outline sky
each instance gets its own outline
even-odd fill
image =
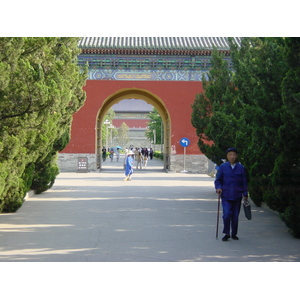
[[[295,6],[295,1],[285,0],[283,6],[281,1],[245,1],[231,0],[223,1],[217,0],[213,1],[189,0],[182,1],[156,0],[145,2],[135,0],[119,1],[83,1],[55,0],[42,3],[34,0],[18,1],[7,1],[1,4],[0,36],[77,36],[81,37],[96,36],[141,36],[183,36],[241,36],[299,36],[298,11]]]

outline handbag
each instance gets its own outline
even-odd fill
[[[248,200],[244,200],[243,203],[244,210],[245,216],[248,220],[251,220],[252,216],[251,211],[251,206]]]

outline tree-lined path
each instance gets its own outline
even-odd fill
[[[117,162],[107,162],[107,168],[103,172],[79,173],[61,173],[57,178],[53,188],[42,194],[29,197],[16,213],[0,215],[0,261],[61,262],[196,262],[224,262],[229,261],[246,262],[250,261],[269,262],[289,262],[300,261],[300,240],[292,237],[287,228],[277,215],[268,210],[252,206],[253,219],[248,222],[241,211],[239,227],[239,241],[222,242],[222,221],[220,217],[219,240],[215,238],[216,229],[217,199],[213,184],[214,179],[204,174],[166,173],[159,170],[160,160],[149,161],[149,168],[145,170],[135,170],[132,182],[123,182],[123,171],[113,167]]]

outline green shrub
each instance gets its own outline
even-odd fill
[[[159,151],[155,151],[153,154],[153,156],[159,159],[163,160],[164,158],[164,157],[163,153]]]
[[[53,186],[56,177],[59,173],[59,169],[57,165],[57,158],[56,151],[55,153],[49,154],[44,160],[40,162],[35,164],[35,172],[34,177],[32,181],[31,189],[35,191],[38,194],[43,192],[49,189]]]
[[[289,228],[289,230],[294,237],[299,238],[300,238],[300,221],[299,223],[300,217],[300,207],[298,206],[290,206],[286,208],[284,213],[280,214],[281,217],[285,223]]]

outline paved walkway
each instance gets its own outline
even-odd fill
[[[239,227],[239,241],[222,242],[222,219],[220,218],[219,239],[215,238],[216,232],[217,198],[213,186],[214,178],[201,174],[168,173],[162,172],[162,163],[158,160],[149,161],[147,170],[135,170],[132,182],[123,182],[122,159],[118,162],[104,162],[102,172],[78,173],[61,173],[52,189],[42,194],[30,197],[15,214],[0,214],[0,261],[61,262],[182,262],[291,262],[300,261],[300,240],[292,237],[284,224],[277,215],[268,210],[252,206],[253,219],[248,222],[241,211]]]

